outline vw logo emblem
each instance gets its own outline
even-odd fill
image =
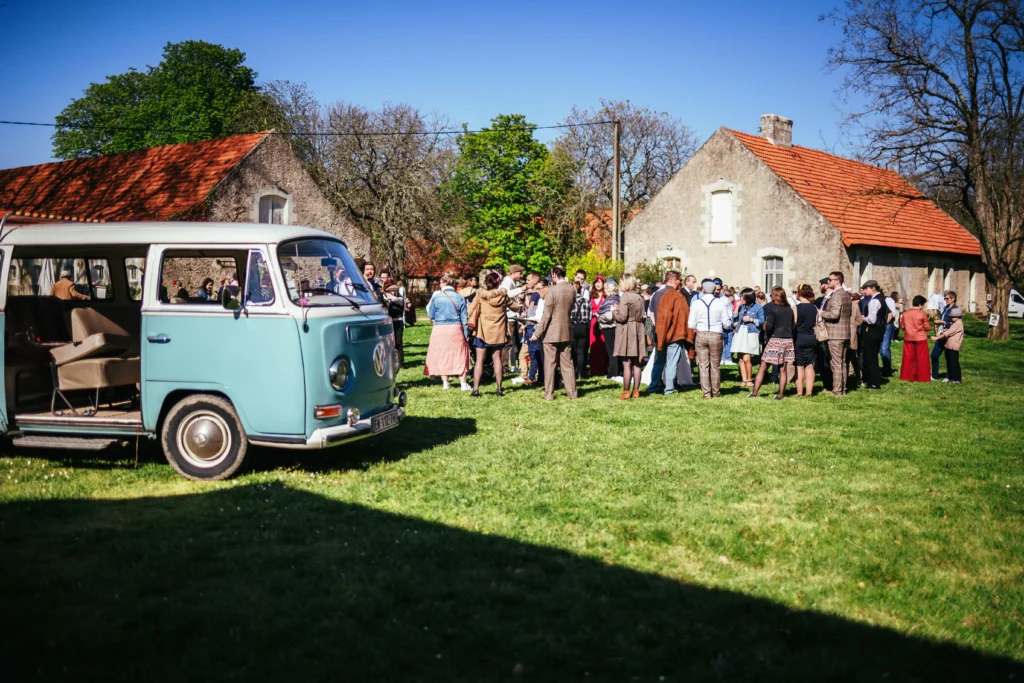
[[[373,363],[376,374],[380,377],[384,376],[386,369],[386,348],[383,342],[379,342],[376,346],[373,353]]]

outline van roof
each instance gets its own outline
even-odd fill
[[[80,223],[58,223],[3,226],[0,243],[13,246],[108,245],[145,245],[157,243],[180,244],[199,244],[276,243],[299,238],[324,238],[339,240],[335,235],[308,227],[242,223],[173,222],[116,222],[84,224]]]

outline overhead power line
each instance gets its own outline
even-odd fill
[[[286,133],[288,135],[306,137],[348,137],[371,136],[417,136],[478,134],[543,130],[603,125],[611,125],[616,121],[594,121],[569,124],[560,124],[543,126],[527,125],[529,126],[470,130],[401,131],[370,131],[320,132],[298,131]],[[0,120],[0,125],[26,126],[60,128],[90,131],[184,134],[207,133],[210,131],[178,129],[150,129],[142,127],[120,126],[96,126]]]

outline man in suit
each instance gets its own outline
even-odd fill
[[[544,302],[543,315],[531,339],[543,341],[545,400],[553,400],[556,381],[556,367],[560,367],[567,398],[575,399],[577,394],[574,368],[571,349],[571,329],[570,316],[576,296],[575,289],[566,279],[565,267],[556,265],[552,269],[552,278],[554,285],[549,287]]]
[[[847,352],[850,341],[850,319],[852,307],[850,296],[843,287],[844,277],[840,271],[829,273],[828,282],[829,291],[820,313],[828,335],[828,349],[832,379],[832,394],[836,396],[845,395],[847,391]]]

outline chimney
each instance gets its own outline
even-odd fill
[[[774,114],[766,114],[761,116],[760,123],[760,134],[774,145],[788,147],[792,147],[792,136],[793,120]]]

